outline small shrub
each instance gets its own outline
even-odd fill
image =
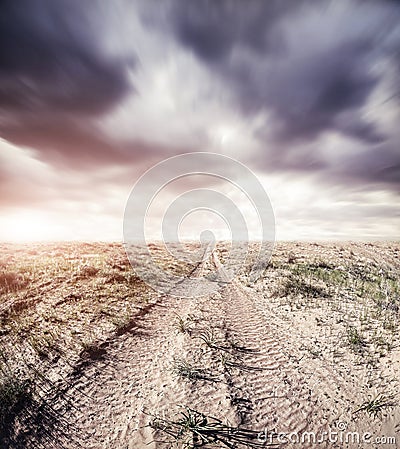
[[[367,342],[364,337],[358,330],[355,326],[351,326],[349,327],[348,327],[346,332],[347,342],[351,349],[358,353],[363,352],[363,351],[367,345]]]
[[[358,409],[354,412],[357,413],[363,411],[367,412],[371,416],[375,418],[382,414],[383,411],[388,408],[394,407],[394,401],[392,397],[389,397],[383,394],[379,394],[374,398],[370,399],[362,403]]]
[[[99,269],[93,266],[87,265],[83,265],[79,270],[79,277],[82,278],[87,278],[95,276],[99,271]]]
[[[214,380],[204,369],[198,368],[189,362],[183,359],[178,359],[174,359],[172,370],[174,374],[182,378],[190,380],[197,380],[201,379],[206,380]]]
[[[191,330],[191,326],[193,321],[192,317],[188,316],[187,318],[184,318],[177,314],[176,313],[177,317],[176,320],[174,324],[175,327],[179,333],[188,334],[189,334]]]

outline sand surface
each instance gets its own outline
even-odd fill
[[[400,447],[400,410],[398,403],[400,364],[397,327],[391,333],[391,349],[377,354],[371,342],[367,349],[349,349],[344,331],[366,312],[368,304],[346,296],[347,284],[343,284],[333,293],[313,285],[313,289],[292,294],[283,281],[288,266],[307,260],[325,260],[342,257],[345,262],[350,256],[350,250],[357,260],[367,259],[370,263],[376,259],[374,248],[354,244],[350,247],[322,246],[306,247],[283,244],[269,267],[255,283],[249,283],[245,269],[232,281],[225,280],[222,262],[225,253],[216,249],[207,260],[199,262],[189,276],[199,278],[220,267],[219,288],[216,292],[191,298],[179,298],[179,286],[169,294],[152,293],[144,304],[132,313],[129,326],[103,340],[96,356],[71,361],[72,371],[65,370],[68,394],[74,401],[61,407],[67,428],[54,447],[103,449],[195,447],[186,436],[177,442],[164,431],[150,426],[156,417],[176,422],[188,407],[218,419],[229,426],[260,432],[258,441],[249,440],[249,444],[262,444],[266,437],[265,447]],[[382,393],[390,403],[375,415],[360,409],[360,405]],[[386,259],[379,258],[379,267],[398,273],[397,244],[392,245]],[[243,445],[224,446],[222,442],[202,447],[247,447]],[[328,434],[336,431],[343,441],[335,442]],[[370,441],[362,441],[365,433],[371,434]],[[386,445],[378,438],[391,438]],[[370,316],[369,327],[373,326],[375,317]],[[395,309],[393,318],[398,324],[398,315]]]
[[[354,412],[357,398],[362,399],[369,375],[380,377],[373,388],[396,391],[398,387],[396,376],[399,371],[398,353],[388,368],[388,374],[370,372],[366,367],[341,357],[333,357],[328,353],[319,359],[304,353],[304,347],[315,345],[316,321],[312,311],[306,318],[277,316],[266,295],[234,279],[217,293],[199,298],[181,299],[169,295],[158,298],[132,331],[109,344],[106,361],[91,365],[85,373],[88,380],[80,385],[85,394],[80,400],[75,418],[85,448],[148,448],[170,447],[166,436],[149,428],[150,414],[177,419],[184,405],[223,420],[233,425],[266,432],[265,435],[296,433],[300,438],[306,432],[314,432],[317,439],[324,440],[324,432],[342,432],[346,439],[346,432],[373,433],[377,436],[398,434],[399,418],[398,408],[390,417],[380,420]],[[177,361],[184,361],[204,371],[204,379],[189,380],[173,372]],[[288,439],[268,436],[267,441],[277,443],[285,440],[284,447],[316,447],[306,442],[294,444]],[[331,440],[316,445],[324,447],[365,447],[365,444],[335,443]],[[190,322],[188,332],[183,334],[177,330],[178,316]],[[208,347],[200,337],[205,335],[215,340],[215,347]],[[215,267],[221,264],[215,251],[210,263]],[[334,346],[334,337],[324,335],[325,344]],[[207,270],[207,264],[201,264],[198,271]]]

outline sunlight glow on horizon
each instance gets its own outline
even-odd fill
[[[22,211],[6,216],[0,217],[1,236],[1,240],[9,242],[18,243],[37,242],[46,241],[59,240],[61,236],[56,230],[60,231],[59,227],[54,224],[50,217],[46,216],[46,214],[35,211]]]

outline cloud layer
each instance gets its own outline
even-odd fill
[[[398,236],[394,224],[400,189],[400,56],[400,3],[388,0],[380,2],[353,0],[337,2],[247,0],[245,8],[242,0],[168,0],[164,2],[115,0],[109,2],[95,1],[90,4],[75,0],[4,0],[0,8],[0,137],[0,207],[4,210],[56,208],[61,221],[65,220],[63,208],[91,209],[109,191],[113,192],[101,214],[118,227],[127,193],[135,180],[146,168],[164,158],[189,151],[214,151],[232,156],[247,164],[266,180],[271,177],[275,189],[284,182],[284,191],[299,190],[298,185],[311,186],[324,198],[325,206],[300,217],[292,209],[293,230],[286,230],[282,238],[295,238],[300,221],[305,228],[310,224],[325,237],[332,221],[325,212],[329,204],[341,212],[344,230],[339,235],[350,238],[359,233],[363,222],[378,211],[386,222],[365,234],[381,238]],[[277,208],[290,223],[290,202],[287,196]],[[346,212],[359,211],[350,217],[347,225]],[[354,199],[343,205],[347,194]],[[294,192],[298,202],[306,201]]]

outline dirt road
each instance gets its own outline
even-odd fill
[[[349,405],[364,374],[362,370],[344,370],[339,366],[301,355],[302,334],[287,321],[274,315],[266,295],[242,284],[237,279],[228,283],[221,282],[221,289],[213,294],[189,299],[168,295],[155,297],[132,322],[130,329],[107,342],[100,357],[81,367],[73,380],[77,392],[75,406],[67,417],[75,426],[67,447],[102,448],[172,448],[167,435],[160,431],[156,432],[149,426],[153,415],[175,420],[185,405],[234,426],[261,432],[269,438],[275,433],[295,434],[290,438],[301,438],[304,432],[314,432],[317,439],[324,440],[317,447],[365,447],[361,444],[326,443],[323,432],[368,429],[371,421],[358,418]],[[200,264],[193,276],[200,276],[209,270],[221,266],[215,251],[211,259]],[[298,444],[287,439],[283,447],[315,447],[315,442]]]

